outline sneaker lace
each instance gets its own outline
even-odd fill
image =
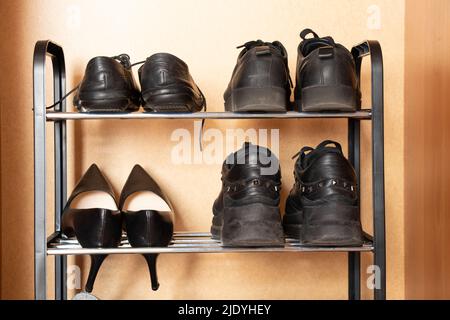
[[[315,151],[318,153],[331,152],[342,153],[342,148],[340,144],[338,142],[330,140],[326,140],[322,142],[315,148],[315,149],[311,147],[307,146],[303,147],[300,151],[293,156],[292,159],[299,157],[300,163],[304,163],[303,162],[305,158],[310,152]],[[329,145],[334,145],[334,148],[328,148],[328,150],[324,149]]]

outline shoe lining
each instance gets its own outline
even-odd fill
[[[169,212],[171,210],[167,203],[159,196],[153,192],[149,191],[139,191],[141,192],[136,192],[128,196],[123,206],[123,211],[137,211],[146,210],[165,211]]]
[[[111,195],[105,192],[101,191],[86,191],[88,192],[83,192],[76,196],[71,203],[70,206],[73,209],[86,209],[99,208],[111,210],[118,210],[117,205]]]

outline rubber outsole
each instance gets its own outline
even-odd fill
[[[222,227],[220,226],[216,226],[212,225],[210,230],[211,232],[211,238],[214,240],[220,240],[221,238]]]
[[[131,112],[139,110],[139,105],[136,105],[134,102],[127,98],[122,99],[101,99],[79,100],[77,102],[76,107],[80,112],[87,113],[116,113]]]
[[[249,247],[272,246],[284,246],[284,238],[279,209],[278,206],[270,206],[258,203],[234,207],[224,207],[223,226],[221,230],[221,239],[223,247]]]
[[[294,102],[298,110],[305,112],[338,111],[341,112],[353,112],[357,110],[360,105],[361,97],[359,91],[349,86],[315,86],[311,87],[306,87],[301,89],[301,99]]]
[[[143,93],[142,96],[144,102],[143,107],[146,112],[177,113],[190,113],[200,111],[204,105],[204,101],[197,101],[193,95],[184,91],[180,93],[175,93],[149,94]]]
[[[328,205],[330,206],[303,207],[304,218],[304,222],[302,226],[301,239],[303,244],[311,246],[361,246],[363,243],[363,233],[359,217],[359,210],[357,206],[341,205]]]
[[[231,112],[264,112],[268,113],[271,112],[282,113],[287,112],[289,105],[287,92],[284,88],[268,87],[266,88],[240,88],[231,90],[231,94],[225,99],[225,110]]]

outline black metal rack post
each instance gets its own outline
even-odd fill
[[[352,112],[312,113],[298,112],[255,114],[243,114],[227,112],[208,112],[172,114],[159,113],[99,114],[91,114],[72,112],[66,112],[65,101],[56,105],[54,111],[47,112],[45,104],[45,71],[46,57],[51,57],[53,68],[54,102],[58,102],[65,93],[65,67],[63,51],[61,47],[50,41],[38,41],[35,46],[33,71],[34,91],[34,141],[35,201],[34,209],[35,221],[35,299],[46,299],[47,293],[46,278],[47,274],[46,261],[47,255],[55,255],[55,299],[67,299],[66,280],[66,259],[67,255],[143,253],[223,253],[236,252],[246,253],[265,252],[348,252],[348,299],[360,299],[360,252],[373,252],[375,265],[379,268],[380,286],[374,289],[375,299],[386,299],[385,213],[384,190],[383,85],[383,69],[381,47],[377,41],[367,41],[353,47],[352,51],[357,67],[358,83],[360,76],[363,56],[371,55],[372,85],[372,108]],[[287,239],[284,248],[223,248],[218,241],[212,240],[209,233],[176,232],[170,245],[163,248],[136,248],[130,247],[125,237],[118,248],[104,249],[81,248],[76,240],[61,238],[60,220],[67,193],[67,149],[66,120],[120,119],[289,119],[309,119],[313,118],[348,118],[348,156],[356,171],[359,185],[360,173],[360,120],[372,120],[372,125],[373,215],[374,237],[368,236],[362,247],[322,247],[316,248],[306,247],[292,239]],[[47,239],[46,224],[46,177],[46,122],[54,122],[55,176],[55,204],[54,231]]]
[[[379,287],[375,287],[374,292],[375,299],[380,300],[386,299],[386,253],[385,230],[385,203],[384,164],[384,98],[383,94],[384,90],[382,49],[378,41],[366,41],[353,47],[352,52],[355,61],[358,81],[358,86],[361,87],[361,67],[363,58],[370,55],[371,62],[372,122],[372,182],[373,204],[373,226],[374,234],[373,238],[374,250],[374,265],[379,268]],[[353,165],[357,174],[358,180],[358,185],[360,185],[360,123],[358,119],[349,119],[348,130],[348,138],[349,159]],[[349,255],[349,299],[360,299],[360,252],[351,252]],[[358,199],[360,199],[360,191],[358,187]]]
[[[34,180],[35,186],[34,190],[35,242],[35,299],[46,299],[46,258],[47,254],[46,227],[46,113],[45,81],[46,77],[45,70],[46,60],[49,56],[52,61],[53,72],[54,102],[58,101],[65,95],[65,64],[63,51],[60,46],[50,41],[38,41],[35,46],[33,65],[33,77],[34,131]],[[55,202],[54,230],[60,230],[60,220],[63,207],[66,201],[67,187],[67,178],[66,137],[66,120],[54,122]],[[55,260],[55,299],[66,299],[66,256],[57,256]],[[66,108],[65,100],[55,106],[55,112],[65,112]]]

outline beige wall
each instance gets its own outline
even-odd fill
[[[406,289],[406,297],[413,299],[450,299],[450,232],[449,202],[450,174],[449,169],[450,151],[450,111],[450,2],[446,0],[435,0],[422,2],[406,1],[405,94],[405,240],[406,261],[405,265]]]
[[[261,38],[267,41],[280,40],[289,51],[291,75],[295,76],[296,48],[299,42],[299,31],[310,26],[321,35],[330,35],[348,47],[368,38],[379,40],[383,48],[385,65],[386,193],[388,284],[388,298],[404,298],[403,193],[403,96],[404,1],[381,0],[309,1],[212,1],[208,0],[176,1],[28,1],[1,2],[1,42],[10,46],[1,50],[2,72],[0,83],[2,154],[1,158],[2,214],[2,249],[1,290],[3,298],[33,298],[33,219],[32,86],[31,69],[34,43],[41,39],[52,39],[63,46],[67,62],[68,88],[73,87],[82,77],[86,63],[93,56],[129,53],[135,62],[154,53],[164,51],[174,53],[189,64],[192,75],[207,97],[210,111],[223,111],[223,92],[226,87],[239,52],[235,47],[249,40]],[[160,290],[156,293],[149,290],[148,274],[142,257],[133,255],[108,257],[101,270],[93,292],[101,298],[179,299],[184,298],[266,298],[331,299],[347,297],[347,256],[343,254],[236,254],[162,255],[159,262]],[[174,143],[169,140],[172,131],[180,127],[192,130],[192,121],[150,121],[83,122],[69,124],[69,189],[93,161],[99,164],[119,193],[133,165],[139,162],[153,175],[168,194],[177,209],[176,230],[209,230],[211,218],[211,206],[220,189],[220,165],[174,165],[168,161]],[[207,121],[207,128],[280,128],[280,157],[283,176],[283,200],[292,186],[293,156],[303,145],[315,145],[324,139],[334,138],[346,145],[346,124],[344,120],[230,121]],[[366,123],[363,132],[363,219],[366,229],[371,231],[369,127]],[[375,3],[381,10],[381,30],[368,29],[369,7]],[[369,104],[369,76],[364,77],[365,106]],[[81,13],[79,25],[71,14],[75,7]],[[364,267],[371,262],[370,254],[363,254]],[[363,298],[371,298],[371,292],[364,289]],[[87,260],[78,259],[72,262],[87,264]]]

